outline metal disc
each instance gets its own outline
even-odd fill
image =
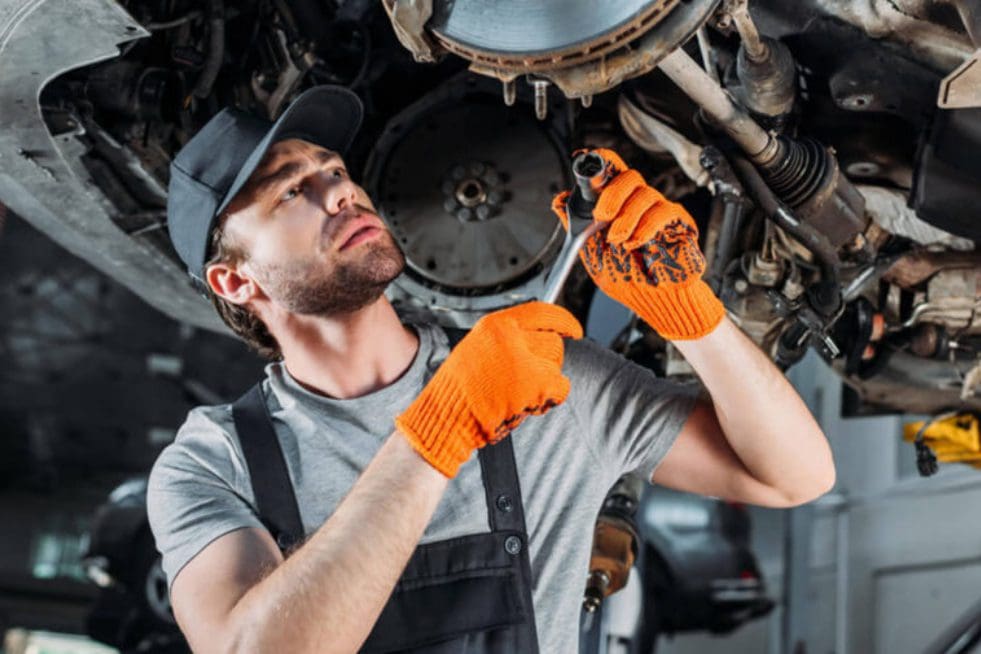
[[[619,0],[615,2],[597,2],[593,0],[539,0],[535,2],[524,0],[438,0],[434,4],[434,14],[427,27],[439,37],[461,48],[505,55],[540,55],[548,53],[562,53],[616,39],[619,34],[642,24],[668,4],[665,0]]]
[[[500,106],[495,102],[462,102],[449,106],[438,106],[411,125],[386,157],[377,188],[379,209],[406,255],[407,265],[417,276],[440,286],[476,292],[491,291],[521,278],[549,255],[561,238],[562,229],[550,210],[551,195],[563,186],[563,159],[551,139],[528,112]]]

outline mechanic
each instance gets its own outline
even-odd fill
[[[342,158],[359,128],[363,109],[354,93],[325,85],[304,92],[273,125],[233,109],[220,111],[180,150],[171,167],[168,219],[171,239],[192,276],[204,283],[224,320],[245,340],[272,359],[260,384],[233,405],[196,407],[153,467],[148,490],[148,514],[171,590],[174,613],[193,650],[201,652],[573,652],[578,647],[578,622],[596,515],[611,484],[629,470],[672,488],[771,507],[789,507],[813,500],[835,484],[834,461],[823,433],[784,376],[732,322],[701,276],[704,266],[694,222],[682,207],[665,199],[610,151],[596,151],[620,172],[602,193],[593,215],[611,224],[587,243],[582,257],[596,284],[676,345],[698,374],[709,395],[700,398],[692,386],[664,379],[582,338],[581,326],[564,308],[535,301],[485,315],[463,338],[432,324],[403,323],[382,291],[403,269],[405,259],[365,191],[352,180]],[[559,194],[552,206],[563,220],[567,194]]]

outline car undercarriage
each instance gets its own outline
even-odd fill
[[[563,229],[548,210],[550,196],[570,186],[569,153],[579,147],[611,147],[696,217],[709,266],[706,277],[735,322],[785,370],[813,347],[838,372],[850,391],[847,412],[904,411],[927,413],[981,406],[974,390],[981,377],[976,207],[981,199],[980,11],[967,1],[876,0],[780,2],[635,0],[607,8],[588,2],[319,2],[308,0],[9,1],[0,4],[0,203],[174,319],[218,332],[225,329],[187,278],[165,236],[167,169],[174,152],[219,108],[236,104],[273,120],[299,91],[318,82],[346,85],[363,97],[367,122],[348,159],[406,254],[407,268],[389,292],[405,311],[425,311],[446,325],[468,326],[486,312],[538,297],[562,247]],[[618,338],[617,348],[669,375],[693,374],[670,344],[632,322]],[[581,270],[566,283],[562,302],[585,317],[595,290]]]

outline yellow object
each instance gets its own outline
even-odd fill
[[[935,422],[927,427],[922,434],[922,439],[934,452],[939,461],[947,463],[956,462],[969,464],[981,470],[981,430],[977,416],[973,413],[965,412]],[[904,424],[904,440],[911,443],[915,441],[916,435],[924,425],[925,420]]]

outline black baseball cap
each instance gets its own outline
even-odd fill
[[[363,108],[358,96],[341,86],[321,85],[307,90],[297,97],[274,123],[233,108],[224,109],[209,120],[177,154],[171,163],[167,207],[168,230],[173,245],[192,276],[203,283],[204,265],[208,258],[212,231],[217,218],[246,183],[270,146],[280,140],[299,138],[345,155],[362,122]]]

